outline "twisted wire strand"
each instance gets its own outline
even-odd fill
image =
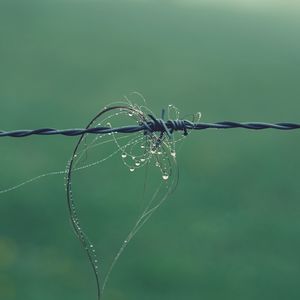
[[[156,118],[152,115],[148,115],[150,119],[146,122],[136,125],[125,126],[113,128],[104,126],[99,127],[87,128],[63,129],[63,130],[51,128],[43,128],[32,130],[22,130],[6,131],[0,130],[0,137],[25,137],[33,135],[48,135],[79,136],[87,133],[92,134],[106,134],[114,132],[115,133],[123,133],[127,134],[141,131],[148,132],[158,132],[165,133],[170,136],[174,131],[182,131],[184,135],[188,135],[188,130],[222,129],[227,129],[240,128],[252,130],[277,129],[278,130],[291,130],[300,129],[300,124],[287,122],[281,123],[250,122],[235,122],[227,121],[212,123],[194,123],[188,120],[168,120],[166,121],[162,119]]]

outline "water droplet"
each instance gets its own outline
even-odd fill
[[[126,153],[122,153],[121,157],[124,158],[128,157],[127,156],[127,154]]]
[[[157,163],[156,161],[155,166],[159,167],[160,165],[158,161]]]
[[[143,145],[139,146],[143,149],[146,147]]]
[[[132,156],[132,160],[135,160],[135,156]]]
[[[135,169],[132,167],[128,169],[131,171],[132,173]]]
[[[175,158],[176,156],[176,151],[175,150],[171,150],[171,156]]]
[[[161,155],[163,153],[160,151],[158,151],[157,154]]]
[[[167,180],[169,177],[169,175],[167,174],[163,174],[162,178],[165,180]]]
[[[140,166],[140,161],[136,161],[135,164],[136,166]]]
[[[140,161],[143,162],[145,161],[145,158],[141,158]]]
[[[134,115],[132,113],[128,113],[128,116],[131,117]]]

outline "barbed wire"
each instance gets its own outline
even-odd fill
[[[87,133],[92,134],[126,133],[127,134],[141,131],[148,132],[159,132],[166,133],[169,135],[176,131],[182,131],[186,135],[188,134],[188,130],[222,129],[227,129],[240,128],[254,130],[274,129],[279,130],[291,130],[300,129],[300,124],[287,122],[279,123],[251,122],[237,122],[227,121],[211,123],[202,123],[204,122],[195,123],[185,119],[169,120],[166,121],[162,119],[157,118],[152,115],[148,115],[150,120],[136,125],[124,126],[115,128],[102,126],[98,127],[88,128],[61,129],[47,128],[43,128],[31,130],[20,130],[6,131],[0,130],[0,137],[27,137],[33,135],[45,135],[47,136],[52,135],[75,136],[83,135]]]

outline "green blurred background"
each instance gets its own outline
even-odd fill
[[[300,122],[300,20],[299,1],[277,1],[144,1],[0,0],[0,128],[6,130],[47,127],[68,128],[84,126],[105,104],[120,99],[132,91],[142,92],[150,108],[157,113],[171,102],[179,107],[183,114],[201,111],[205,122],[228,120],[278,122],[283,121]],[[209,130],[190,134],[178,155],[180,183],[175,194],[166,202],[129,245],[112,274],[104,298],[108,300],[161,299],[229,299],[300,299],[300,205],[299,170],[300,132],[260,131],[236,130],[223,131]],[[85,256],[71,230],[67,215],[63,176],[45,178],[0,197],[0,299],[96,299],[95,282]],[[105,267],[132,223],[136,203],[132,199],[142,191],[140,174],[133,175],[117,160],[81,174],[75,190],[82,219]],[[56,137],[3,138],[0,142],[0,190],[48,171],[63,170],[77,138]]]

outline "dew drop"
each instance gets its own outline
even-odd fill
[[[162,177],[165,181],[166,180],[169,178],[169,175],[165,174],[164,173]]]
[[[146,147],[143,145],[139,146],[143,149]]]
[[[128,157],[127,156],[127,154],[126,153],[122,153],[121,157],[124,158]]]
[[[141,158],[140,161],[143,162],[145,161],[145,158]]]
[[[133,172],[135,170],[132,166],[130,169],[129,167],[130,172]]]
[[[135,164],[136,166],[140,166],[140,161],[136,161]]]
[[[171,150],[171,156],[175,158],[176,157],[176,153],[175,150]]]

